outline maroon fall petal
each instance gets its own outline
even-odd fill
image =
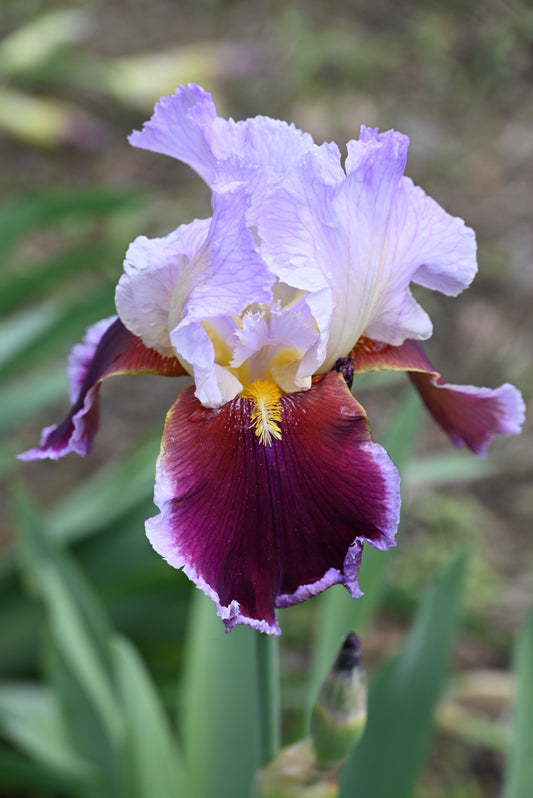
[[[120,374],[134,374],[147,373],[165,376],[180,376],[186,373],[177,358],[164,357],[143,344],[142,340],[127,330],[118,318],[114,317],[97,323],[89,329],[83,342],[73,349],[69,362],[68,370],[73,404],[67,416],[62,423],[43,429],[40,445],[19,455],[19,459],[28,460],[48,458],[57,459],[72,451],[82,456],[89,452],[98,427],[99,412],[98,395],[102,381],[108,377]]]
[[[361,595],[356,579],[364,540],[382,550],[393,545],[399,517],[399,475],[384,449],[371,440],[365,413],[350,393],[342,376],[334,372],[314,378],[311,390],[281,396],[281,438],[265,446],[251,429],[251,399],[239,397],[215,410],[203,407],[190,389],[185,389],[169,412],[157,466],[155,501],[161,513],[147,522],[147,534],[154,548],[173,566],[182,569],[215,602],[228,630],[241,622],[270,634],[280,634],[275,608],[298,603],[336,583],[343,583],[354,597]]]
[[[396,347],[366,338],[361,338],[351,354],[355,374],[377,370],[400,370],[408,372],[410,378],[435,421],[442,427],[456,446],[465,445],[482,457],[495,434],[519,434],[525,415],[525,406],[520,393],[513,385],[505,384],[496,389],[481,388],[448,384],[440,376],[417,341],[407,340],[401,345]]]

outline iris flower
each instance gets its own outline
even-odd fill
[[[452,217],[404,175],[408,143],[405,135],[362,127],[359,140],[349,141],[344,167],[336,144],[316,145],[310,136],[283,122],[261,116],[241,122],[219,118],[211,95],[191,84],[160,100],[150,121],[129,139],[134,146],[169,155],[192,166],[212,191],[213,217],[184,224],[163,238],[138,237],[129,247],[116,293],[117,316],[95,324],[71,354],[68,371],[73,407],[62,424],[44,429],[40,446],[21,455],[22,459],[58,458],[69,452],[88,453],[98,426],[98,389],[105,378],[120,374],[193,375],[195,385],[182,390],[167,416],[156,470],[155,499],[160,513],[145,523],[153,547],[173,566],[180,569],[214,601],[227,630],[241,623],[271,634],[280,634],[275,608],[291,606],[341,582],[355,598],[361,595],[357,579],[364,542],[383,551],[394,545],[400,508],[399,475],[385,450],[372,440],[366,414],[349,389],[353,375],[381,369],[406,371],[432,415],[457,446],[465,445],[481,456],[495,433],[518,433],[525,412],[519,392],[508,383],[494,390],[446,384],[418,343],[432,336],[431,320],[410,293],[411,282],[453,297],[469,285],[476,271],[475,235],[461,219]]]

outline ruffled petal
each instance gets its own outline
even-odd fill
[[[239,172],[240,163],[257,168],[255,174],[251,176],[254,192],[263,190],[269,185],[275,183],[293,167],[295,160],[315,146],[311,136],[282,121],[260,116],[237,122],[219,117],[211,95],[195,84],[178,87],[176,93],[162,98],[156,106],[152,117],[143,127],[143,131],[134,131],[129,138],[130,143],[135,146],[169,155],[190,165],[213,188],[241,179]],[[230,159],[223,170],[217,172],[217,166],[226,159]]]
[[[142,131],[133,131],[128,140],[134,146],[171,156],[188,164],[211,186],[216,164],[216,158],[209,140],[209,132],[217,118],[216,108],[210,94],[197,85],[189,84],[177,89],[174,95],[164,97],[156,104],[152,118],[144,124]]]
[[[460,218],[449,215],[419,187],[415,186],[411,179],[403,176],[409,141],[407,137],[392,130],[381,134],[376,130],[362,126],[359,141],[349,141],[346,169],[351,187],[355,192],[354,204],[358,205],[359,185],[364,187],[368,200],[368,229],[372,231],[372,223],[376,223],[387,251],[383,253],[385,262],[395,266],[390,271],[392,277],[404,271],[407,285],[410,281],[454,297],[470,284],[477,271],[475,234]]]
[[[447,213],[419,187],[415,186],[409,178],[403,177],[399,205],[404,215],[399,214],[395,222],[398,229],[398,259],[405,263],[418,264],[411,278],[414,283],[450,296],[456,296],[469,286],[477,271],[475,231],[465,225],[464,221]]]
[[[264,201],[258,224],[262,252],[273,271],[287,284],[309,292],[308,302],[321,333],[327,340],[327,351],[321,370],[329,370],[338,358],[346,356],[362,333],[398,346],[407,338],[425,339],[432,331],[430,319],[410,294],[411,281],[453,295],[468,285],[476,272],[475,235],[461,220],[450,216],[403,175],[409,139],[393,130],[382,134],[363,127],[359,141],[349,141],[345,175],[341,168],[339,151],[333,145],[324,145],[307,154],[277,190]]]
[[[318,348],[320,359],[316,366],[328,370],[338,358],[331,355],[328,341],[335,319],[345,320],[347,278],[349,270],[347,236],[340,226],[334,203],[336,194],[345,176],[340,164],[340,153],[335,144],[325,144],[315,150],[302,161],[285,180],[280,188],[264,199],[258,219],[258,230],[261,240],[261,251],[271,269],[281,281],[296,289],[306,292],[305,300],[315,320],[320,336]],[[334,303],[338,292],[340,305]]]
[[[99,414],[98,401],[99,388],[103,380],[113,375],[149,373],[165,376],[180,376],[186,373],[177,359],[163,357],[153,350],[145,347],[141,340],[126,329],[119,319],[112,317],[90,327],[83,342],[74,347],[70,356],[67,369],[73,406],[64,421],[60,424],[45,428],[42,433],[40,445],[19,455],[19,459],[30,460],[49,458],[57,459],[72,451],[82,456],[90,451],[94,437],[97,431]]]
[[[185,272],[190,261],[202,248],[208,235],[211,219],[205,219],[182,225],[165,237],[152,239],[140,236],[130,244],[124,262],[124,273],[120,279],[115,292],[115,300],[118,314],[125,327],[141,339],[146,346],[154,349],[165,357],[171,357],[175,355],[169,336],[169,313],[173,291],[181,276]]]
[[[258,252],[253,236],[246,225],[245,214],[248,202],[248,194],[243,184],[234,184],[222,192],[213,194],[213,218],[205,244],[191,260],[177,282],[172,295],[169,317],[170,340],[175,352],[194,375],[196,386],[196,395],[204,405],[214,407],[232,399],[242,390],[242,386],[236,378],[228,372],[218,379],[223,369],[214,370],[217,340],[213,341],[207,330],[216,338],[215,330],[209,328],[209,322],[216,320],[215,327],[220,328],[224,317],[237,317],[233,321],[234,330],[238,327],[240,314],[252,303],[269,303],[272,298],[272,286],[276,278],[269,270]],[[229,365],[229,361],[217,364],[224,368]],[[221,339],[219,343],[222,347],[227,342]]]
[[[275,302],[268,311],[248,312],[243,315],[241,328],[236,333],[236,342],[233,352],[232,367],[238,368],[247,385],[257,379],[271,379],[285,392],[293,392],[310,388],[312,375],[316,370],[316,363],[313,355],[318,335],[314,324],[314,320],[306,304],[296,300],[292,306],[284,307]]]
[[[240,397],[213,411],[202,406],[189,388],[183,391],[168,415],[156,472],[155,502],[161,513],[147,522],[147,534],[153,546],[173,567],[181,568],[215,603],[228,630],[238,624],[246,624],[267,633],[280,634],[275,609],[297,603],[337,583],[343,583],[354,597],[360,596],[357,574],[364,541],[384,551],[393,545],[399,517],[399,475],[383,448],[371,440],[365,413],[351,395],[341,375],[334,373],[316,377],[310,390],[281,397],[281,438],[265,446],[251,429],[251,400]]]
[[[520,432],[525,416],[525,405],[519,390],[507,383],[495,389],[447,384],[433,366],[418,342],[409,339],[400,346],[395,347],[362,337],[351,353],[355,373],[383,370],[396,370],[407,371],[431,415],[447,434],[456,446],[466,446],[482,457],[495,434],[516,434]]]
[[[473,230],[465,226],[463,220],[448,214],[408,178],[403,177],[400,183],[392,206],[385,237],[386,245],[382,267],[384,279],[373,313],[364,330],[365,336],[398,345],[408,338],[427,339],[432,334],[432,326],[428,316],[411,295],[409,286],[412,282],[454,297],[470,284],[477,271],[475,236]]]

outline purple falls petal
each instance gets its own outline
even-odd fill
[[[271,447],[261,443],[250,427],[251,400],[239,397],[213,411],[202,406],[189,388],[183,391],[168,415],[157,470],[155,501],[161,512],[147,522],[147,534],[153,546],[173,567],[180,568],[215,602],[227,629],[244,623],[269,634],[280,634],[275,608],[298,603],[340,582],[355,597],[360,595],[357,577],[364,542],[383,550],[393,545],[399,517],[399,475],[385,451],[371,440],[365,413],[351,395],[341,375],[334,373],[315,378],[311,390],[282,396],[281,440],[273,440]]]
[[[101,382],[107,377],[119,374],[151,373],[167,376],[179,376],[186,373],[177,359],[164,357],[144,346],[141,340],[126,329],[119,319],[114,317],[100,321],[89,328],[82,343],[74,347],[68,361],[67,374],[69,379],[72,407],[62,423],[44,428],[39,446],[18,455],[20,460],[57,459],[71,452],[84,456],[90,451],[98,426],[99,414],[98,395]]]
[[[484,456],[490,442],[496,434],[516,434],[520,432],[525,416],[525,404],[518,389],[507,383],[496,389],[447,384],[435,369],[419,343],[409,339],[400,346],[395,347],[362,337],[351,354],[355,373],[379,370],[399,370],[406,371],[434,419],[448,435],[456,447],[465,445],[478,455]]]

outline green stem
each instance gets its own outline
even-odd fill
[[[260,749],[261,765],[268,763],[276,757],[280,747],[281,730],[280,715],[279,657],[278,639],[273,636],[258,632],[256,638],[258,701],[260,732]]]

